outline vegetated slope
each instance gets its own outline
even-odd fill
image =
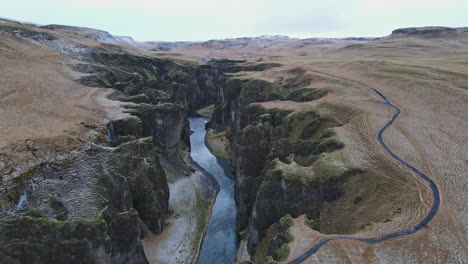
[[[174,181],[192,175],[192,169],[183,161],[189,148],[187,115],[189,110],[200,107],[214,99],[217,74],[209,67],[196,67],[148,56],[138,50],[103,43],[68,32],[58,32],[3,19],[0,28],[2,79],[1,155],[0,230],[0,262],[69,263],[147,263],[141,240],[145,233],[161,233],[165,224],[169,195],[168,179]],[[189,180],[205,182],[205,196],[200,196],[198,188],[190,190],[198,197],[191,210],[208,210],[211,205],[210,182],[198,175]],[[207,220],[201,216],[192,222],[200,231],[188,245],[192,256],[196,256]],[[122,101],[110,101],[107,97]]]
[[[409,226],[413,214],[422,215],[423,211],[413,208],[419,202],[419,196],[398,184],[411,185],[400,170],[386,164],[384,159],[377,153],[368,153],[368,161],[351,162],[347,148],[335,131],[354,125],[362,121],[362,115],[357,108],[333,103],[334,89],[358,89],[346,87],[344,83],[296,68],[283,71],[275,75],[284,79],[276,83],[258,80],[246,79],[242,76],[228,78],[213,115],[213,128],[228,130],[233,151],[231,161],[235,169],[236,185],[236,199],[239,205],[238,227],[242,234],[241,255],[249,254],[254,262],[263,263],[271,256],[278,261],[288,259],[289,243],[294,240],[286,230],[280,231],[275,225],[286,215],[296,218],[304,214],[311,228],[327,234],[364,234],[381,225],[386,225],[386,229],[379,232],[381,234],[405,223]]]
[[[422,171],[440,187],[442,201],[440,210],[428,227],[410,236],[380,243],[372,246],[353,241],[334,241],[327,244],[304,263],[347,262],[383,263],[388,262],[423,262],[462,263],[467,257],[465,194],[467,190],[466,143],[466,118],[463,113],[467,111],[468,49],[464,29],[441,29],[434,35],[433,28],[397,30],[393,35],[366,43],[346,42],[284,48],[279,47],[251,52],[226,48],[201,48],[194,45],[176,49],[166,55],[181,58],[228,58],[279,63],[284,66],[260,72],[233,74],[226,83],[213,116],[214,128],[227,130],[233,152],[231,160],[236,172],[239,229],[242,239],[238,259],[259,262],[278,260],[293,260],[329,234],[345,234],[357,237],[376,237],[397,232],[413,226],[426,216],[432,204],[430,191],[417,175],[395,163],[377,144],[376,133],[393,114],[372,92],[347,82],[335,81],[308,71],[313,69],[359,81],[379,90],[403,111],[400,118],[384,135],[385,142],[397,155]],[[326,128],[336,132],[335,139],[344,144],[320,154],[321,131],[321,125],[309,139],[300,137],[315,121],[328,117],[335,119],[341,116],[348,116],[347,121],[338,126],[328,123]],[[356,174],[339,174],[347,168],[362,169]],[[316,97],[317,89],[329,89],[325,96]],[[318,177],[322,166],[326,167],[328,177]],[[330,197],[320,197],[323,189]],[[318,154],[327,158],[311,158]],[[426,33],[409,34],[415,30]]]
[[[360,81],[380,90],[403,111],[401,117],[384,135],[385,142],[398,155],[434,179],[441,191],[442,203],[440,211],[428,227],[411,236],[370,246],[356,241],[334,241],[324,246],[305,263],[341,262],[374,263],[399,262],[462,262],[467,258],[466,183],[466,129],[468,53],[464,29],[427,29],[400,30],[388,37],[380,39],[312,39],[302,40],[279,37],[250,38],[200,43],[143,43],[124,47],[97,41],[113,42],[116,38],[98,30],[58,26],[37,27],[1,20],[0,28],[2,79],[2,133],[1,137],[2,205],[0,257],[4,260],[77,262],[91,260],[109,263],[146,262],[140,239],[142,228],[157,233],[163,229],[168,203],[169,181],[178,186],[191,171],[182,160],[188,149],[187,112],[209,104],[216,104],[211,125],[230,140],[231,160],[235,173],[239,231],[242,239],[237,259],[256,262],[289,261],[301,255],[319,240],[333,234],[345,234],[357,237],[376,237],[411,227],[426,215],[432,203],[428,187],[409,171],[395,163],[377,144],[375,135],[393,113],[365,88],[308,71],[314,69]],[[182,61],[196,60],[210,65],[182,65],[174,61],[155,58],[154,54]],[[193,204],[209,211],[210,196]],[[197,219],[197,238],[201,238],[204,219]],[[148,252],[153,244],[145,243],[145,251],[151,262],[159,260]],[[108,88],[116,89],[109,97],[126,103],[107,100]],[[209,185],[209,180],[193,186]],[[137,48],[167,51],[144,51]],[[191,181],[201,178],[190,176]]]
[[[188,64],[157,58],[144,51],[135,48],[103,43],[95,39],[109,41],[89,34],[105,35],[107,33],[91,29],[57,26],[38,27],[1,19],[2,65],[2,111],[1,177],[0,256],[2,262],[133,263],[159,262],[162,258],[174,263],[182,255],[185,261],[196,260],[215,192],[213,182],[202,172],[193,173],[193,169],[185,163],[190,148],[188,118],[188,112],[215,102],[222,71],[259,70],[277,66],[276,64],[236,65],[229,61],[220,61],[215,66]],[[171,220],[180,216],[195,232],[186,240],[165,234],[159,239],[154,236],[164,231],[164,225],[182,222]],[[166,242],[168,238],[182,254],[168,254],[163,258],[154,255],[154,247]],[[168,205],[170,191],[172,195],[187,195],[194,198],[193,203]],[[192,188],[177,188],[188,183]]]

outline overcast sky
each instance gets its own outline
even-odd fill
[[[129,35],[140,41],[149,40],[203,40],[238,37],[281,34],[293,37],[349,37],[384,36],[390,34],[393,29],[404,27],[435,25],[457,27],[468,26],[468,0],[300,0],[151,0],[6,0],[1,3],[0,17],[44,24],[61,24],[96,28],[105,30],[115,35]]]

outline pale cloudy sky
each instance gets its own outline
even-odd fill
[[[294,37],[317,37],[384,36],[390,34],[393,29],[414,26],[431,26],[435,25],[457,27],[468,26],[468,0],[319,0],[165,0],[2,0],[0,17],[44,24],[63,24],[96,28],[105,30],[115,35],[129,35],[140,41],[147,40],[201,40],[279,34]]]

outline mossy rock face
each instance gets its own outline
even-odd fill
[[[112,170],[115,175],[125,178],[128,182],[132,196],[132,207],[136,209],[140,217],[152,232],[157,233],[162,232],[163,224],[165,216],[168,210],[169,190],[165,173],[159,162],[156,152],[152,145],[151,138],[146,138],[123,144],[117,151],[119,158],[112,161],[108,166]]]
[[[113,216],[108,215],[106,221],[102,219],[66,222],[49,220],[45,217],[38,217],[40,213],[29,210],[13,216],[0,215],[0,262],[5,263],[131,263],[147,263],[140,240],[140,229],[136,212],[132,211],[126,212]],[[35,215],[35,218],[28,215]]]
[[[291,216],[292,215],[286,214],[276,223],[270,226],[266,231],[266,235],[259,244],[254,253],[252,257],[253,263],[278,263],[275,261],[282,261],[286,260],[289,254],[289,248],[288,243],[290,243],[294,238],[291,233],[290,230],[293,224]]]
[[[68,216],[68,211],[67,209],[60,200],[53,196],[52,195],[49,199],[49,203],[53,210],[54,210],[55,218],[58,220],[63,221],[67,220]]]
[[[75,156],[49,164],[53,171],[43,181],[59,182],[63,189],[54,187],[54,192],[42,193],[42,181],[37,181],[36,193],[28,193],[30,200],[26,206],[40,206],[45,210],[30,209],[0,216],[0,253],[0,261],[18,261],[22,263],[147,263],[140,240],[141,220],[155,233],[161,232],[168,205],[169,191],[164,171],[159,163],[157,150],[153,145],[152,138],[148,137],[122,144],[116,149],[93,147],[77,152]],[[75,208],[75,199],[85,203],[81,208]],[[97,218],[93,217],[100,208],[106,208]],[[88,220],[78,220],[81,215]],[[84,184],[78,186],[77,181]],[[66,222],[51,219],[66,220]],[[80,198],[81,193],[86,194]],[[34,201],[44,201],[39,203]]]
[[[42,32],[36,31],[33,27],[20,24],[12,24],[8,23],[6,24],[1,24],[0,27],[0,31],[6,32],[19,37],[31,39],[35,41],[51,41],[57,39],[56,37],[50,34]]]
[[[316,100],[321,98],[327,95],[328,91],[327,90],[311,88],[300,88],[291,91],[285,94],[282,98],[284,100],[288,100],[298,102],[303,102]]]
[[[173,103],[161,103],[156,105],[144,104],[129,107],[129,113],[138,117],[141,121],[141,135],[145,137],[152,136],[154,145],[158,148],[166,152],[171,155],[175,156],[178,151],[180,141],[183,140],[185,144],[189,144],[189,133],[188,135],[189,128],[186,110],[182,105]]]
[[[89,75],[81,77],[78,81],[88,86],[110,88],[116,89],[121,93],[115,94],[110,98],[127,102],[157,104],[166,102],[171,103],[177,103],[185,106],[189,109],[196,109],[216,102],[221,75],[220,71],[210,66],[200,67],[179,64],[169,60],[133,54],[115,46],[107,46],[91,49],[86,59],[93,64],[77,64],[72,67],[77,71],[82,72]]]
[[[314,110],[298,110],[266,109],[260,104],[254,104],[273,98],[287,98],[296,101],[316,100],[327,94],[326,90],[303,88],[284,92],[278,86],[261,81],[229,79],[221,93],[222,103],[217,105],[213,117],[213,123],[222,122],[230,127],[231,134],[230,138],[236,175],[236,200],[238,204],[238,230],[244,230],[249,252],[253,253],[255,248],[264,237],[268,228],[286,214],[297,216],[305,214],[310,218],[318,221],[323,204],[338,199],[343,191],[343,183],[349,175],[341,167],[329,166],[321,161],[323,155],[340,151],[345,145],[336,137],[333,127],[343,125],[341,119],[337,120],[330,116],[325,116]],[[267,255],[280,259],[287,253],[287,246],[279,245]],[[290,171],[284,168],[275,168],[274,160],[287,164],[292,164],[300,168]],[[310,171],[305,173],[301,167]]]
[[[235,79],[229,79],[225,80],[226,83],[224,88],[222,92],[223,92],[223,98],[226,102],[230,102],[236,100],[239,96],[242,90],[244,82],[242,80],[233,78]]]
[[[329,165],[317,168],[303,168],[295,164],[287,165],[276,161],[283,166],[274,165],[268,170],[258,191],[253,209],[256,213],[251,218],[249,224],[248,249],[252,253],[256,246],[265,237],[267,228],[279,221],[284,215],[289,214],[294,217],[304,214],[318,223],[320,218],[320,212],[325,204],[336,200],[341,196],[344,191],[344,184],[349,178],[363,172],[359,170],[348,170],[344,171],[340,168]],[[281,245],[274,250],[278,250]]]
[[[131,96],[119,91],[115,91],[108,96],[109,99],[119,101],[126,102],[130,102],[138,104],[143,103],[150,103],[150,97],[145,94],[144,93]]]
[[[46,218],[34,218],[27,216],[29,212],[9,218],[4,218],[0,220],[0,253],[0,259],[5,259],[9,258],[18,261],[18,263],[88,263],[92,261],[92,254],[93,248],[97,249],[101,246],[104,250],[112,246],[106,241],[106,227],[105,223],[99,221],[77,222],[62,222],[50,221]]]
[[[317,139],[323,139],[333,137],[336,133],[332,130],[327,128],[329,128],[338,125],[335,121],[325,117],[317,117],[310,121],[302,130],[302,132],[299,138],[304,139],[316,138]]]
[[[217,59],[211,59],[211,60],[207,62],[207,63],[224,72],[231,73],[242,71],[263,71],[276,67],[280,67],[281,65],[282,64],[274,63],[248,63],[244,60]]]
[[[244,128],[239,134],[239,143],[238,158],[240,161],[238,165],[239,174],[243,175],[243,181],[236,181],[236,187],[237,191],[236,195],[236,199],[239,205],[238,208],[238,226],[241,230],[246,227],[248,219],[249,212],[252,208],[253,203],[255,199],[255,194],[258,187],[262,180],[262,175],[261,173],[267,160],[267,155],[269,151],[268,140],[267,135],[260,125],[251,125]]]
[[[442,33],[456,33],[457,31],[456,29],[448,27],[411,27],[409,28],[403,28],[392,31],[392,34],[416,35],[439,34]]]
[[[153,109],[153,129],[152,134],[155,145],[173,155],[177,154],[179,143],[182,137],[183,129],[186,124],[187,116],[182,106],[174,104],[165,103],[156,105]]]
[[[19,190],[34,177],[43,179],[37,185],[52,181],[57,182],[48,194],[41,193],[42,187],[35,190],[27,189],[28,195],[32,194],[26,206],[35,206],[43,210],[29,210],[16,216],[0,220],[2,232],[0,244],[1,262],[66,263],[146,263],[140,241],[141,220],[154,233],[161,233],[168,208],[169,190],[164,172],[158,160],[158,155],[176,155],[180,145],[189,146],[187,111],[216,102],[223,71],[212,66],[197,67],[184,65],[171,61],[132,53],[119,46],[103,44],[96,47],[88,47],[78,44],[66,52],[87,63],[73,65],[72,69],[87,74],[78,81],[88,86],[110,88],[118,90],[108,98],[129,102],[128,111],[133,117],[109,122],[108,130],[111,148],[92,145],[88,148],[78,149],[68,156],[40,167],[31,176],[27,175],[18,182]],[[10,33],[40,41],[54,40],[54,36],[32,31],[22,26],[21,30]],[[247,85],[248,89],[259,92],[271,90],[270,84],[251,81]],[[258,70],[276,66],[272,64],[251,64],[241,68],[236,66],[231,69],[245,69]],[[107,208],[100,219],[93,218],[101,208]],[[40,171],[50,165],[51,170],[46,173]],[[246,151],[246,155],[253,155],[253,149]],[[263,131],[245,131],[254,134]],[[83,222],[75,219],[89,219]],[[77,46],[80,51],[72,51]]]
[[[260,80],[252,79],[254,80],[244,80],[242,84],[242,88],[239,99],[239,103],[242,105],[246,105],[251,103],[262,102],[267,101],[267,95],[273,92],[278,91],[282,88],[275,84],[268,82]]]
[[[262,124],[264,129],[266,129],[271,138],[279,138],[286,137],[289,132],[290,128],[286,117],[292,112],[288,110],[276,109],[266,109],[259,105],[255,104],[251,104],[240,109],[239,114],[240,124],[240,128],[243,128],[249,125],[254,124]]]
[[[255,203],[259,203],[260,192],[264,186],[278,194],[283,192],[276,190],[282,186],[275,180],[268,182],[269,177],[266,171],[270,162],[277,158],[284,162],[296,161],[303,166],[310,166],[319,159],[321,153],[333,152],[344,147],[343,143],[333,137],[333,131],[329,129],[340,123],[328,117],[321,116],[318,112],[312,111],[293,112],[288,110],[274,109],[266,109],[257,104],[250,104],[241,107],[238,113],[238,127],[234,128],[233,149],[237,175],[236,188],[236,197],[238,204],[238,221],[239,229],[242,230],[246,228]],[[295,207],[291,204],[283,204],[282,209],[259,206],[258,210],[264,212],[274,219],[287,213],[293,212],[297,214],[314,211],[303,207],[288,211],[287,207]],[[295,189],[296,193],[300,193],[311,183],[302,180],[291,183],[291,188]],[[268,220],[266,225],[260,227],[261,233],[271,224]],[[314,202],[309,205],[314,206]]]
[[[143,123],[140,118],[134,117],[129,118],[116,120],[109,122],[107,126],[109,131],[108,138],[112,145],[116,146],[122,143],[137,139],[143,137]]]

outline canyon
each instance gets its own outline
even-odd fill
[[[101,30],[57,25],[39,26],[1,19],[0,28],[0,127],[2,131],[0,139],[0,263],[383,263],[464,263],[468,257],[466,207],[468,160],[466,145],[468,98],[468,29],[435,27],[399,29],[383,38],[295,39],[279,36],[268,36],[200,42],[137,42],[127,37],[117,37]],[[416,228],[415,232],[404,236],[391,236]],[[437,195],[422,175],[426,176],[437,188]],[[377,243],[367,241],[389,237]]]

